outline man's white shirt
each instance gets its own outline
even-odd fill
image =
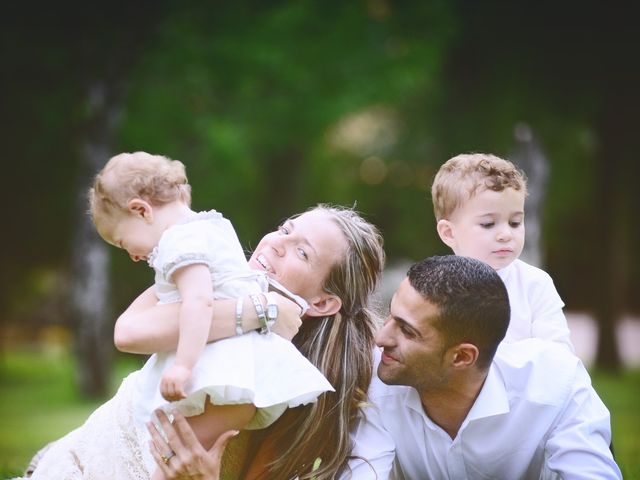
[[[351,473],[345,471],[341,478],[366,479],[402,479],[411,480],[434,479],[529,479],[552,478],[577,479],[618,479],[622,476],[609,450],[611,436],[609,412],[591,386],[590,378],[580,360],[559,344],[536,339],[528,339],[513,343],[500,345],[481,391],[455,438],[451,437],[425,414],[417,390],[406,386],[388,386],[374,376],[369,392],[370,406],[363,409],[364,413],[352,435],[354,459],[349,462]]]

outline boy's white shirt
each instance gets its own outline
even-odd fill
[[[555,287],[552,278],[544,271],[521,260],[517,259],[509,265],[497,271],[508,291],[511,311],[510,323],[503,342],[508,343],[529,338],[537,338],[557,342],[567,347],[574,354],[574,348],[571,342],[569,329],[563,311],[564,304]]]

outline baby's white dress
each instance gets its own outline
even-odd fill
[[[207,395],[213,404],[254,404],[258,410],[246,428],[257,429],[270,425],[288,408],[312,402],[323,392],[334,390],[329,382],[291,343],[273,333],[261,334],[255,331],[206,345],[193,371],[187,398],[168,404],[160,394],[159,388],[162,372],[175,360],[175,351],[153,354],[142,368],[125,378],[115,396],[95,411],[84,424],[53,444],[38,463],[32,479],[132,479],[147,479],[155,469],[155,463],[149,451],[149,437],[145,425],[157,407],[168,411],[178,409],[189,417],[203,412]],[[160,304],[181,301],[171,276],[178,269],[191,264],[207,264],[210,270],[214,288],[214,298],[235,298],[266,291],[269,283],[264,274],[250,269],[231,223],[216,211],[198,213],[188,220],[165,231],[159,243],[150,256],[149,262],[156,272],[156,291]]]

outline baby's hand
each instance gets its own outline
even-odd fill
[[[163,397],[169,401],[176,401],[186,397],[185,387],[191,376],[191,369],[187,368],[187,367],[174,364],[167,368],[163,374],[161,381],[160,390]]]

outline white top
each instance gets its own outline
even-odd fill
[[[517,259],[509,265],[496,271],[506,285],[509,297],[511,310],[510,323],[503,342],[511,342],[529,338],[539,338],[560,343],[567,346],[573,354],[574,348],[571,342],[569,329],[563,311],[564,304],[555,288],[551,277],[543,270]]]
[[[179,302],[181,298],[172,276],[178,269],[195,264],[204,264],[210,269],[214,298],[235,298],[249,294],[256,294],[266,291],[267,285],[266,276],[261,272],[250,269],[238,238],[232,224],[218,212],[212,210],[195,214],[185,221],[171,227],[164,232],[159,242],[150,255],[148,262],[155,272],[155,292],[160,304]]]
[[[366,479],[506,479],[621,479],[621,473],[609,450],[611,436],[609,412],[591,386],[589,377],[580,360],[552,342],[530,339],[511,344],[501,344],[479,395],[454,440],[425,414],[417,390],[404,386],[388,386],[375,377],[368,392],[374,406],[362,409],[367,418],[361,418],[351,437],[355,444],[353,454],[364,457],[370,464],[360,460],[350,460],[353,476],[345,472],[341,478]]]
[[[168,411],[178,408],[186,417],[203,413],[207,398],[213,404],[254,404],[258,410],[246,428],[264,428],[277,419],[287,408],[314,402],[321,393],[334,390],[326,378],[288,341],[273,333],[263,334],[252,332],[206,345],[193,369],[192,377],[187,387],[187,398],[169,404],[160,394],[160,383],[164,370],[175,361],[175,352],[160,352],[151,356],[135,378],[137,393],[134,397],[133,415],[136,421],[147,422],[155,408],[163,408]],[[194,264],[205,264],[211,272],[214,298],[237,298],[268,291],[269,284],[265,273],[254,270],[249,267],[232,224],[218,212],[213,210],[196,214],[166,230],[150,256],[149,263],[155,270],[155,289],[160,303],[180,302],[181,297],[172,276],[177,269]]]

